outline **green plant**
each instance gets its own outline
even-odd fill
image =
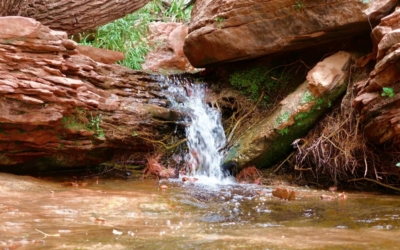
[[[383,87],[382,91],[383,89],[383,91],[381,95],[381,96],[386,97],[386,96],[390,98],[394,96],[395,94],[393,88],[389,87]]]
[[[303,0],[296,0],[295,5],[294,3],[294,8],[296,11],[297,12],[301,10],[303,7],[304,9],[305,4],[304,4]]]
[[[221,29],[222,27],[222,22],[227,19],[223,17],[217,17],[214,19],[217,24],[218,28]]]
[[[153,47],[150,46],[146,38],[149,30],[148,28],[150,23],[156,20],[162,20],[166,22],[188,22],[190,19],[191,10],[193,5],[187,7],[184,0],[171,1],[171,4],[165,9],[161,0],[153,0],[147,4],[147,5],[133,13],[98,28],[94,40],[90,41],[88,39],[84,39],[80,44],[89,45],[95,47],[113,50],[122,52],[126,56],[123,61],[117,62],[120,64],[130,68],[140,70],[146,55]]]
[[[94,131],[97,137],[102,138],[104,137],[104,132],[102,128],[100,126],[102,120],[101,119],[101,114],[99,114],[96,116],[94,118],[91,112],[91,119],[89,124],[87,124],[87,128],[90,130]]]
[[[260,95],[263,90],[266,94],[263,98],[262,105],[268,105],[270,101],[270,96],[273,95],[280,90],[285,86],[282,82],[286,82],[290,80],[290,76],[289,75],[277,70],[270,70],[265,66],[259,66],[246,70],[242,70],[236,71],[230,75],[229,80],[232,86],[236,89],[240,91],[245,95],[250,97],[254,101],[256,101]]]

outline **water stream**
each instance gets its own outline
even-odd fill
[[[349,192],[347,200],[320,200],[321,195],[337,195],[327,191],[304,188],[295,188],[297,195],[296,201],[286,201],[273,197],[271,193],[273,187],[254,185],[232,184],[219,187],[204,187],[195,183],[189,183],[176,180],[166,180],[160,183],[156,180],[142,180],[138,179],[118,180],[95,178],[75,179],[71,177],[34,179],[36,178],[0,174],[0,249],[158,249],[284,249],[288,250],[295,249],[399,249],[400,241],[400,197],[373,193]],[[165,191],[159,188],[161,184],[169,186]]]
[[[232,179],[226,178],[221,171],[221,167],[223,158],[223,154],[220,149],[225,145],[226,139],[221,120],[221,116],[218,110],[208,105],[205,100],[207,88],[205,84],[194,83],[189,81],[188,78],[172,77],[166,77],[160,76],[160,81],[167,85],[168,96],[173,109],[182,110],[190,115],[185,118],[187,143],[189,150],[186,160],[188,164],[187,172],[191,175],[196,177],[204,182],[217,184],[226,183],[231,183]]]

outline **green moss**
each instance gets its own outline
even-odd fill
[[[62,123],[64,128],[78,131],[81,130],[86,130],[86,124],[82,123],[75,115],[70,115],[72,116],[66,116],[62,118]]]
[[[275,123],[275,127],[279,126],[280,124],[288,121],[291,115],[292,114],[288,111],[283,112],[276,120]]]
[[[251,162],[258,167],[268,167],[273,165],[276,161],[280,159],[292,149],[292,144],[295,139],[300,138],[306,134],[309,130],[326,111],[326,109],[330,107],[331,100],[335,100],[345,92],[348,85],[344,84],[339,88],[335,89],[334,92],[330,93],[329,96],[323,96],[320,98],[316,99],[313,107],[310,112],[304,113],[300,113],[295,116],[295,123],[279,131],[280,130],[275,131],[279,134],[275,140],[266,142],[265,148],[269,148],[267,152]],[[285,115],[283,115],[281,120],[284,120]]]
[[[288,82],[291,78],[291,76],[282,72],[278,70],[271,70],[265,66],[260,66],[245,70],[240,70],[236,71],[230,75],[229,80],[231,85],[236,89],[240,91],[245,95],[250,97],[255,102],[263,91],[267,93],[262,101],[262,105],[266,106],[271,103],[270,96],[272,96],[280,90],[286,86],[281,82]]]

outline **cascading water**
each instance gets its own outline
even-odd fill
[[[177,77],[161,77],[163,82],[168,86],[168,97],[172,104],[172,108],[183,110],[190,115],[184,120],[188,125],[185,130],[186,130],[187,143],[189,152],[185,159],[188,164],[187,174],[201,178],[205,176],[220,183],[224,177],[221,171],[221,166],[224,155],[219,151],[226,144],[226,139],[221,120],[221,116],[218,110],[209,106],[205,101],[207,88],[204,84],[196,84],[189,81],[191,80]]]

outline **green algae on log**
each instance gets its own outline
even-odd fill
[[[351,54],[347,52],[338,52],[319,63],[308,73],[306,81],[284,99],[276,110],[233,142],[225,158],[225,162],[232,161],[237,162],[239,167],[249,166],[253,165],[257,167],[269,167],[286,154],[291,147],[292,142],[306,133],[318,120],[325,111],[330,108],[331,104],[344,93],[347,87],[345,83],[347,76],[347,68],[352,58]]]

